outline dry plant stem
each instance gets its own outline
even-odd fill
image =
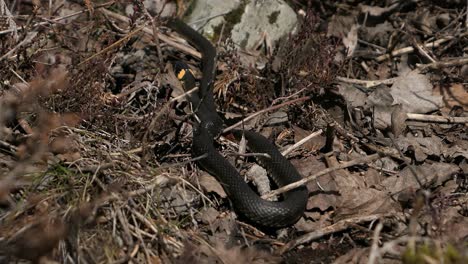
[[[306,234],[298,238],[287,243],[286,245],[279,249],[279,253],[282,254],[294,248],[299,245],[310,242],[310,241],[315,240],[327,235],[345,230],[351,226],[360,223],[374,221],[388,216],[391,214],[374,214],[372,215],[360,216],[347,219],[341,220],[334,224]]]
[[[145,226],[151,230],[154,234],[155,235],[159,234],[159,232],[154,224],[146,217],[140,213],[136,210],[128,206],[126,206],[128,210],[130,210],[134,216],[142,222]]]
[[[377,62],[381,62],[388,59],[392,57],[400,56],[406,54],[414,52],[414,47],[407,47],[394,51],[390,53],[392,54],[385,54],[378,57],[376,59]],[[446,42],[457,38],[461,38],[467,36],[468,36],[468,32],[463,33],[457,36],[450,36],[431,42],[424,44],[423,47],[428,48],[435,48]]]
[[[429,115],[417,114],[409,113],[408,112],[407,117],[408,120],[419,121],[429,122],[442,123],[457,124],[455,123],[464,124],[468,123],[468,117],[457,117],[439,116]]]
[[[326,136],[326,142],[324,148],[323,146],[323,151],[326,152],[331,152],[333,149],[333,143],[336,136],[335,124],[334,123],[330,123],[327,125]]]
[[[89,13],[89,9],[85,9],[81,11],[80,11],[64,16],[60,17],[50,20],[51,22],[48,21],[36,23],[37,24],[32,25],[32,28],[49,24],[52,22],[56,22],[69,18],[85,13]],[[96,6],[93,8],[97,9],[109,6],[115,3],[115,1],[111,1]],[[14,33],[15,29],[6,29],[8,30],[4,30],[0,31],[0,35],[8,34],[9,33]],[[16,29],[18,31],[24,30],[29,28],[21,27],[20,27]]]
[[[144,12],[146,16],[150,19],[152,27],[152,31],[153,33],[152,35],[154,43],[155,44],[158,55],[159,65],[162,70],[164,67],[163,58],[161,49],[160,45],[159,36],[158,31],[159,33],[158,27],[156,23],[156,17],[152,17],[149,13],[147,9],[148,8],[144,8]]]
[[[380,154],[376,153],[371,155],[358,158],[354,160],[343,163],[341,165],[323,170],[323,171],[313,174],[299,181],[292,183],[270,192],[262,196],[262,199],[267,199],[296,188],[309,182],[317,178],[318,177],[334,171],[342,169],[353,166],[359,164],[371,162],[375,160],[380,158]]]
[[[323,131],[321,129],[317,131],[312,133],[306,137],[302,139],[298,142],[291,146],[287,149],[281,153],[284,156],[286,156],[293,151],[304,144],[311,139],[315,137],[320,135]]]
[[[198,87],[194,88],[175,98],[174,98],[165,104],[160,110],[156,116],[152,119],[150,124],[147,130],[145,131],[142,142],[142,152],[145,153],[146,148],[147,144],[147,140],[149,133],[149,132],[153,130],[155,126],[157,121],[168,111],[169,111],[171,103],[176,101],[182,98],[187,96],[192,93],[198,90]]]
[[[440,69],[448,67],[466,65],[464,64],[468,64],[468,57],[460,57],[462,58],[458,58],[446,61],[442,61],[434,62],[427,64],[417,64],[417,67],[421,70],[433,70]]]
[[[387,242],[379,249],[380,253],[378,253],[382,256],[388,254],[390,254],[395,256],[402,257],[401,256],[403,252],[395,250],[395,249],[400,248],[406,249],[407,248],[400,245],[404,244],[408,244],[409,242],[410,241],[434,243],[435,242],[441,242],[432,238],[416,236],[411,236],[405,235],[394,240]]]
[[[437,61],[433,58],[432,58],[426,50],[421,44],[417,43],[415,45],[420,54],[427,58],[431,63],[435,63]]]
[[[83,64],[104,53],[118,46],[129,39],[137,33],[141,31],[145,27],[140,27],[129,33],[124,37],[113,43],[107,47],[98,52],[99,53],[94,54],[78,64],[78,66]]]
[[[272,111],[286,106],[289,105],[305,101],[309,99],[310,99],[309,95],[304,97],[299,98],[289,101],[285,102],[281,104],[269,107],[270,108],[263,109],[259,111],[252,114],[244,119],[233,125],[229,127],[224,129],[222,133],[226,133],[235,128],[252,119],[257,116],[266,112]]]
[[[373,234],[373,242],[371,247],[370,256],[369,254],[368,264],[372,264],[376,263],[377,259],[380,258],[379,250],[379,241],[380,233],[383,227],[383,224],[380,222],[376,227]]]
[[[167,44],[192,56],[197,58],[201,58],[201,54],[193,48],[188,46],[184,44],[179,43],[167,36],[163,34],[158,33],[158,35],[159,39]],[[101,11],[107,15],[124,23],[128,24],[132,23],[131,22],[130,18],[121,15],[103,8]],[[153,36],[153,30],[147,27],[143,27],[143,32],[151,36]]]
[[[400,155],[396,149],[388,147],[378,146],[368,143],[363,143],[364,145],[365,146],[371,150],[396,159],[399,160],[409,163],[411,162],[411,159]]]
[[[31,31],[33,32],[28,32],[25,38],[19,43],[9,51],[7,53],[0,57],[0,62],[4,60],[9,58],[16,50],[22,46],[29,44],[37,35],[39,33],[36,31]]]
[[[365,80],[353,79],[339,76],[335,78],[342,82],[346,83],[357,84],[362,86],[366,88],[370,88],[375,87],[381,84],[390,85],[394,83],[397,79],[398,78],[392,78],[381,80]]]
[[[9,152],[10,152],[16,156],[16,154],[15,154],[17,151],[17,147],[8,143],[4,141],[0,140],[0,148],[1,148]]]

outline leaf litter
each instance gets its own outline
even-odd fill
[[[0,261],[82,262],[221,263],[319,263],[323,262],[348,263],[437,263],[464,263],[468,258],[468,249],[465,242],[468,232],[468,164],[466,61],[466,8],[461,1],[388,1],[376,5],[370,1],[325,1],[309,6],[299,1],[290,1],[291,6],[302,16],[298,32],[279,44],[275,53],[262,53],[260,49],[246,57],[227,40],[219,42],[219,77],[215,83],[218,109],[230,123],[257,130],[288,151],[287,156],[307,181],[309,200],[303,217],[292,227],[280,231],[260,230],[236,216],[220,184],[191,161],[189,107],[180,96],[183,92],[170,67],[174,58],[187,60],[196,72],[198,53],[165,28],[163,19],[156,16],[155,30],[147,26],[151,15],[136,2],[131,20],[124,16],[124,5],[111,3],[52,3],[50,7],[40,5],[35,9],[23,1],[11,14],[9,1],[1,11],[9,20],[7,28],[0,28],[0,73],[2,78],[0,92]],[[221,152],[234,162],[229,153],[237,152],[229,138],[221,143]],[[249,171],[248,159],[236,165],[243,171]],[[261,61],[266,67],[256,68],[244,61]],[[303,143],[304,139],[318,130],[325,131]],[[52,6],[58,9],[58,17],[49,12]],[[178,1],[176,5],[182,10],[188,6]],[[157,42],[152,32],[159,32]]]

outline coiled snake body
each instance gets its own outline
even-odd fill
[[[256,226],[275,228],[287,226],[295,223],[302,215],[306,207],[308,192],[304,185],[285,193],[282,201],[268,201],[263,199],[249,187],[238,172],[214,147],[214,139],[222,132],[223,122],[216,112],[212,91],[216,67],[216,51],[210,42],[197,32],[181,21],[176,19],[172,19],[167,22],[167,26],[179,33],[200,51],[202,55],[202,76],[198,92],[190,94],[190,101],[200,122],[194,125],[193,134],[192,153],[194,157],[203,157],[197,161],[201,167],[215,177],[220,182],[232,203],[236,212]],[[280,187],[297,181],[302,178],[294,167],[279,151],[274,144],[258,133],[250,131],[235,130],[231,131],[238,140],[244,135],[249,148],[252,152],[269,154],[269,158],[262,156],[256,158],[266,167],[275,183]],[[187,65],[181,62],[176,62],[175,69],[178,77],[184,84],[185,89],[195,88],[195,79],[188,69]]]

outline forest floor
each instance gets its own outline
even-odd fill
[[[255,130],[274,141],[305,179],[310,196],[304,216],[293,226],[279,230],[258,229],[236,216],[222,187],[213,177],[196,165],[190,152],[192,130],[189,107],[171,67],[175,60],[187,61],[199,77],[198,52],[164,25],[164,19],[153,17],[137,4],[131,17],[124,16],[124,3],[95,1],[0,1],[0,262],[77,263],[319,263],[468,263],[468,15],[466,1],[382,1],[385,5],[375,6],[373,1],[288,1],[300,18],[299,30],[275,47],[265,46],[252,53],[240,52],[221,36],[215,44],[219,54],[214,91],[219,112],[227,126]],[[217,146],[221,153],[234,163],[254,187],[263,172],[249,160],[237,157],[239,143],[226,136],[218,140]],[[178,13],[187,8],[183,1],[176,1]],[[274,196],[267,183],[263,196]]]

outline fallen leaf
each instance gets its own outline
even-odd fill
[[[319,150],[323,147],[325,146],[325,142],[326,140],[324,136],[320,135],[317,136],[312,138],[303,144],[302,147],[307,150],[314,152]],[[312,132],[293,125],[292,127],[294,131],[294,139],[295,143],[296,143],[303,139],[311,134],[312,134]]]
[[[416,160],[421,162],[425,160],[429,156],[440,156],[444,147],[442,143],[442,139],[432,134],[431,137],[417,137],[412,134],[408,134],[406,137],[401,136],[396,139],[396,143],[399,148],[405,153],[411,145],[416,154]]]
[[[440,185],[444,182],[450,179],[453,175],[461,169],[457,165],[453,164],[443,163],[439,163],[427,164],[428,163],[418,166],[413,166],[419,180],[424,186],[420,186],[414,175],[412,171],[409,167],[404,168],[399,174],[391,176],[385,179],[381,184],[387,191],[395,194],[400,193],[404,191],[418,190],[422,188],[433,188]]]
[[[435,87],[434,92],[435,95],[438,95],[443,97],[444,106],[441,110],[445,113],[449,113],[451,109],[455,106],[460,106],[466,111],[468,111],[468,88],[462,84],[456,83],[458,84],[452,84],[447,86],[443,86],[439,85]]]
[[[219,182],[212,176],[205,172],[202,172],[199,178],[199,183],[203,190],[208,193],[213,192],[217,194],[222,198],[226,198],[227,196],[224,190]]]
[[[414,70],[400,75],[395,81],[391,87],[390,93],[394,100],[393,104],[401,104],[404,111],[411,113],[420,113],[422,114],[437,110],[443,106],[442,97],[437,95],[432,95],[432,85],[428,77],[422,74],[418,70]]]
[[[205,224],[211,224],[216,220],[220,213],[215,209],[212,207],[206,207],[201,210],[200,213],[199,212],[201,222]]]

